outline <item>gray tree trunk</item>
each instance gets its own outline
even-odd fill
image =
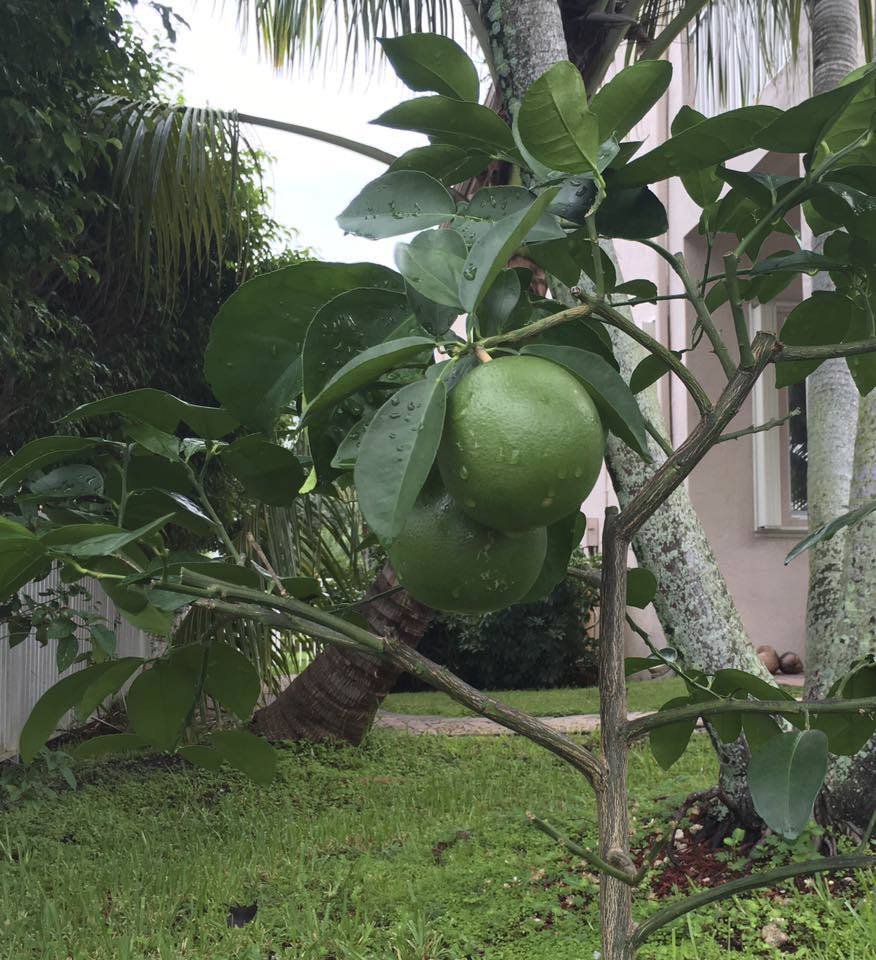
[[[830,659],[822,664],[821,678],[826,686],[847,672],[855,660],[876,651],[876,515],[872,515],[848,530],[842,575],[842,590],[838,615],[835,622]],[[828,810],[834,821],[861,829],[865,828],[876,807],[876,736],[855,757],[835,759],[828,780]],[[853,473],[850,495],[850,507],[854,508],[876,497],[876,390],[860,401]]]
[[[807,487],[809,525],[812,530],[848,509],[857,418],[858,394],[845,361],[840,359],[824,362],[807,380],[807,430],[808,454]],[[819,543],[809,551],[810,574],[807,606],[806,667],[806,696],[821,697],[829,685],[824,676],[832,672],[829,666],[833,656],[833,631],[842,595],[842,578],[845,534],[841,533],[828,541]],[[816,95],[831,89],[860,62],[858,0],[811,0],[810,11],[813,90]],[[831,289],[828,274],[819,274],[814,284],[817,289]]]

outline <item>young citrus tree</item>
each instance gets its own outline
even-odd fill
[[[72,423],[113,415],[119,424],[114,434],[48,437],[26,445],[0,467],[0,489],[16,499],[16,513],[0,520],[0,596],[9,597],[57,563],[66,582],[96,576],[128,620],[155,633],[167,633],[177,612],[192,605],[300,633],[402,668],[548,749],[580,771],[597,795],[600,849],[586,849],[533,815],[532,822],[600,870],[604,957],[629,960],[651,933],[701,905],[802,874],[876,866],[869,849],[876,813],[852,854],[781,867],[682,899],[634,926],[631,900],[676,826],[636,865],[630,847],[628,753],[643,736],[667,769],[683,754],[699,719],[708,719],[723,742],[746,738],[751,749],[749,782],[757,812],[776,833],[795,838],[808,823],[832,753],[851,756],[876,732],[876,661],[857,661],[824,701],[800,702],[744,671],[723,670],[712,676],[686,666],[671,648],[624,662],[626,605],[651,599],[654,578],[625,569],[631,538],[726,432],[757,379],[772,366],[778,387],[800,380],[827,358],[845,357],[862,393],[873,387],[876,353],[873,307],[876,148],[871,127],[876,70],[858,70],[836,89],[790,109],[751,106],[707,120],[684,107],[667,142],[645,153],[625,136],[666,91],[672,69],[664,62],[644,61],[622,71],[588,101],[579,72],[568,62],[557,63],[531,85],[510,125],[477,102],[478,74],[464,52],[446,37],[416,33],[385,44],[396,71],[420,96],[386,112],[376,122],[425,134],[430,142],[399,157],[337,219],[342,228],[366,237],[416,236],[396,248],[397,272],[376,264],[301,263],[248,281],[225,303],[213,324],[205,372],[222,407],[196,407],[156,390],[141,390],[88,404],[67,415]],[[210,471],[227,470],[253,499],[277,506],[352,482],[367,524],[412,596],[442,610],[485,611],[544,596],[563,576],[580,532],[580,504],[596,478],[609,432],[647,458],[647,435],[656,435],[668,459],[622,510],[606,516],[602,569],[601,750],[595,751],[473,688],[387,633],[363,628],[354,611],[303,599],[314,587],[240,554],[205,491]],[[84,717],[126,683],[129,731],[89,740],[76,750],[80,757],[133,748],[169,750],[200,766],[234,765],[260,781],[273,777],[271,746],[243,729],[217,729],[199,742],[190,720],[206,696],[246,722],[259,695],[258,677],[244,655],[207,636],[148,661],[108,656],[104,645],[78,655],[89,664],[52,687],[35,706],[20,740],[22,757],[31,760],[70,707]],[[693,348],[705,342],[721,361],[727,380],[718,398],[710,397],[682,360],[631,322],[625,308],[657,298],[655,285],[640,279],[619,284],[599,239],[622,238],[654,245],[681,277],[697,319]],[[679,260],[652,240],[666,231],[666,212],[649,185],[677,174],[703,208],[703,229],[737,235],[721,270],[693,281]],[[642,418],[633,392],[667,374],[680,379],[701,418],[677,450]],[[838,289],[814,294],[792,313],[778,336],[749,334],[743,304],[775,297],[797,273],[830,269]],[[651,716],[627,719],[625,673],[666,663],[684,680],[688,693]],[[556,276],[590,281],[574,288],[575,307],[530,296],[528,272],[505,266],[520,249]],[[822,254],[797,248],[760,258],[761,246],[800,205],[817,233],[830,233]],[[738,173],[722,164],[754,147],[803,157],[801,177]],[[494,158],[518,165],[530,186],[487,187],[460,203],[449,186],[479,172]],[[619,374],[607,329],[631,337],[649,352],[628,383]],[[163,531],[182,522],[210,532],[201,554],[171,550]],[[735,320],[734,343],[724,342],[712,312],[728,301]],[[466,336],[452,328],[464,315]]]

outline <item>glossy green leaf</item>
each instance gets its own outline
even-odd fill
[[[828,738],[822,731],[808,730],[780,734],[760,744],[752,753],[748,771],[748,783],[756,811],[771,829],[787,839],[792,840],[799,836],[810,820],[815,800],[822,785],[828,769]]]
[[[150,388],[144,388],[115,395],[80,406],[62,418],[62,422],[79,420],[116,413],[147,423],[167,433],[175,433],[182,422],[189,426],[198,436],[208,438],[221,438],[238,427],[238,421],[223,408],[202,406],[188,403],[164,391]]]
[[[768,682],[762,678],[741,670],[729,668],[718,671],[713,678],[711,689],[721,696],[736,696],[740,693],[749,694],[756,699],[765,700],[784,700],[793,701],[794,697],[782,688]]]
[[[345,232],[371,239],[379,239],[401,235],[439,225],[455,214],[456,204],[444,185],[427,174],[413,170],[387,173],[366,185],[337,218],[337,223]]]
[[[209,740],[221,758],[242,772],[253,781],[262,784],[271,783],[276,773],[277,759],[275,750],[264,740],[244,730],[228,730],[211,733]]]
[[[344,471],[353,469],[368,426],[376,413],[376,409],[370,408],[363,417],[352,426],[339,445],[331,463],[334,469]]]
[[[696,727],[697,717],[675,722],[652,730],[649,735],[650,746],[653,755],[659,766],[664,770],[669,770],[685,752],[691,737]],[[659,712],[667,711],[690,705],[692,701],[688,697],[671,699],[661,707]]]
[[[130,687],[126,699],[128,719],[133,732],[160,750],[171,750],[182,734],[187,717],[194,704],[197,690],[191,674],[170,661],[160,661],[151,668],[141,673]]]
[[[248,720],[258,699],[261,688],[258,674],[250,660],[236,649],[226,644],[214,641],[210,646],[205,688],[206,692],[223,706],[233,712],[242,720]]]
[[[627,576],[627,586],[626,601],[628,605],[642,610],[651,603],[656,595],[658,584],[655,575],[648,569],[641,567],[629,569]]]
[[[845,714],[831,713],[815,714],[811,720],[812,727],[824,732],[828,737],[830,753],[842,756],[855,756],[869,741],[876,730],[876,717],[855,711]],[[876,663],[871,659],[865,659],[837,682],[828,693],[828,697],[850,700],[870,698],[876,697]]]
[[[608,428],[646,459],[650,459],[644,421],[634,396],[617,371],[600,356],[572,347],[561,347],[549,345],[531,345],[523,348],[522,353],[539,356],[564,366],[584,384],[598,408]]]
[[[19,740],[19,751],[24,762],[29,764],[35,758],[47,741],[54,733],[63,715],[75,705],[89,686],[93,682],[108,668],[109,664],[103,663],[93,665],[60,680],[47,690],[33,707],[21,732]]]
[[[31,482],[29,486],[32,493],[46,499],[66,499],[84,496],[102,495],[104,487],[103,477],[99,470],[89,464],[68,464],[56,468],[38,479]]]
[[[464,266],[460,283],[460,301],[468,312],[474,311],[482,300],[498,275],[540,217],[557,192],[557,188],[550,188],[538,196],[529,206],[496,222],[475,244],[470,251]]]
[[[115,733],[91,738],[76,745],[72,750],[72,754],[76,760],[92,759],[112,753],[124,753],[134,751],[140,751],[148,748],[148,744],[142,737],[128,733]]]
[[[453,222],[455,228],[463,238],[467,246],[471,247],[487,233],[496,222],[530,207],[535,197],[531,191],[519,186],[489,186],[480,188],[466,206],[460,208]],[[563,239],[565,234],[554,216],[544,212],[532,226],[525,237],[527,244],[554,239]]]
[[[528,152],[546,166],[554,170],[576,173],[596,169],[600,135],[600,118],[589,109],[583,80],[577,68],[570,61],[559,61],[546,71],[529,86],[517,114],[517,127],[522,141]]]
[[[745,713],[741,715],[743,730],[751,752],[758,749],[760,745],[782,733],[782,728],[778,721],[768,714],[760,713]]]
[[[414,318],[421,328],[431,333],[437,337],[442,337],[449,331],[453,323],[462,311],[462,307],[450,307],[436,303],[425,297],[408,284],[407,289],[407,299]]]
[[[455,145],[465,149],[475,150],[497,157],[516,158],[516,150],[510,128],[493,110],[476,103],[461,101],[441,96],[427,96],[406,101],[388,110],[372,122],[385,127],[420,132],[440,142]]]
[[[459,284],[463,267],[468,253],[465,241],[455,229],[438,229],[421,233],[408,244],[398,244],[395,249],[395,262],[400,272],[408,283],[423,296],[436,303],[461,310],[459,299]]]
[[[105,669],[94,678],[83,691],[76,705],[76,715],[80,722],[87,720],[102,703],[109,697],[117,693],[132,675],[143,663],[142,658],[134,657],[127,657],[108,662]]]
[[[770,256],[755,264],[751,271],[750,276],[755,277],[779,272],[804,273],[813,275],[820,271],[827,270],[842,269],[845,265],[819,253],[807,250],[800,250],[795,252]]]
[[[847,365],[860,395],[865,398],[876,386],[876,351],[846,358]],[[844,339],[848,342],[872,338],[876,335],[873,319],[860,300],[856,300],[852,314],[852,319]]]
[[[146,632],[162,636],[169,636],[173,623],[173,618],[171,614],[161,610],[151,603],[148,591],[134,586],[121,586],[105,580],[103,588],[123,617],[134,626]]]
[[[220,456],[221,462],[236,479],[240,481],[249,496],[264,503],[276,506],[288,506],[293,503],[305,478],[305,471],[295,454],[290,450],[256,435],[250,435],[237,440],[223,450]]]
[[[464,100],[477,102],[479,94],[479,81],[477,71],[472,61],[461,47],[449,37],[434,33],[411,33],[404,36],[379,38],[379,43],[400,79],[413,91],[434,91],[439,94]]]
[[[40,540],[27,528],[4,517],[0,517],[0,601],[12,596],[25,584],[48,573],[48,563],[45,548]]]
[[[433,464],[443,429],[446,401],[446,388],[441,380],[423,379],[401,389],[383,405],[369,424],[356,461],[354,476],[361,510],[371,530],[384,542],[389,542],[400,533]]]
[[[597,197],[597,190],[594,177],[583,175],[579,176],[568,177],[563,181],[556,196],[548,208],[549,213],[574,223],[584,225]]]
[[[406,366],[416,358],[430,355],[435,346],[433,339],[423,337],[407,337],[389,341],[367,349],[347,363],[333,377],[307,407],[301,423],[307,422],[319,412],[335,405],[343,398],[374,382],[382,375],[398,367]]]
[[[280,414],[287,409],[302,390],[301,355],[306,332],[318,309],[342,292],[361,287],[403,290],[403,279],[391,269],[375,264],[324,263],[313,261],[296,264],[254,278],[242,284],[220,309],[213,322],[205,359],[205,373],[212,390],[225,408],[250,427],[269,431]],[[258,370],[258,378],[253,378],[252,370]]]
[[[96,557],[114,554],[139,540],[147,538],[152,534],[162,529],[172,517],[172,513],[158,518],[132,531],[127,531],[104,524],[76,524],[59,527],[51,530],[41,537],[42,545],[55,553],[68,554],[77,557]]]
[[[635,368],[630,379],[630,390],[635,394],[639,393],[668,373],[670,368],[664,359],[654,354],[649,354]]]
[[[501,271],[477,309],[477,328],[481,337],[496,335],[505,331],[522,327],[528,323],[533,312],[527,293],[521,287],[521,283],[516,271],[511,268]]]
[[[461,183],[481,173],[489,165],[490,157],[486,154],[476,150],[469,150],[449,144],[435,143],[427,146],[414,148],[400,155],[388,168],[388,172],[403,170],[418,170],[427,174],[447,186]]]
[[[831,90],[817,95],[791,107],[757,134],[755,145],[766,150],[789,153],[808,153],[814,150],[827,135],[852,99],[866,86],[871,83],[872,68],[853,80],[847,80]]]
[[[608,190],[608,194],[596,213],[596,229],[602,236],[627,239],[646,239],[661,235],[667,231],[668,223],[666,211],[662,203],[652,191],[645,187],[624,189],[614,187]]]
[[[860,522],[876,510],[876,498],[819,526],[798,542],[787,555],[784,561],[786,565],[815,544],[824,540],[828,540],[843,529]]]
[[[0,488],[20,482],[48,464],[69,460],[94,450],[102,445],[113,446],[113,444],[98,439],[62,436],[54,436],[33,440],[21,447],[12,457],[0,462]]]
[[[807,299],[796,306],[787,317],[779,333],[779,338],[782,343],[795,346],[815,346],[842,342],[853,320],[855,305],[849,298],[835,291],[816,291]],[[797,361],[776,364],[776,387],[780,388],[800,381],[820,366],[821,361]]]
[[[212,748],[204,745],[187,745],[182,747],[177,751],[178,755],[188,762],[196,766],[213,771],[217,770],[222,766],[223,760],[222,755]]]
[[[342,293],[325,304],[317,312],[307,331],[303,349],[303,392],[308,401],[312,400],[344,365],[368,348],[387,340],[406,336],[415,333],[412,308],[404,292],[370,288],[358,288]]]
[[[649,280],[640,279],[625,282],[620,284],[613,289],[611,293],[618,294],[624,294],[636,299],[647,300],[654,298],[658,295],[658,290],[656,284]]]
[[[624,68],[598,90],[591,100],[590,109],[597,116],[599,123],[599,139],[603,141],[613,134],[620,141],[652,108],[667,90],[672,77],[672,64],[665,60],[643,60]]]
[[[586,530],[586,518],[578,511],[547,527],[547,547],[545,560],[536,582],[526,595],[520,599],[519,603],[532,603],[548,596],[559,583],[566,579],[571,555],[580,543]]]
[[[750,150],[759,132],[781,113],[777,108],[764,105],[754,105],[733,110],[691,125],[648,153],[633,161],[613,175],[610,186],[642,186],[674,176],[686,174],[716,165]]]
[[[545,331],[537,336],[527,340],[527,346],[544,344],[558,346],[574,347],[600,356],[617,371],[618,364],[613,354],[611,340],[605,328],[598,320],[581,318],[579,320],[559,325]],[[564,307],[555,301],[546,301],[536,305],[536,315],[541,315],[539,309],[548,303],[554,306],[552,310],[545,309],[544,316],[557,312]]]

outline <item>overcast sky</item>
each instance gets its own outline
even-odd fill
[[[215,4],[209,0],[173,0],[173,9],[187,20],[191,29],[180,28],[174,60],[186,70],[181,91],[186,103],[238,111],[318,128],[371,144],[396,154],[426,142],[422,136],[370,125],[368,121],[401,100],[412,96],[389,69],[373,70],[354,84],[343,78],[341,65],[318,66],[313,72],[278,73],[259,60],[255,38],[251,36],[244,48],[231,4]],[[342,234],[334,219],[367,182],[379,174],[384,165],[349,151],[285,133],[248,127],[245,134],[275,158],[266,180],[272,191],[273,216],[284,225],[299,231],[299,244],[314,248],[322,259],[345,261],[368,260],[391,264],[395,240],[371,241]],[[141,2],[135,15],[141,29],[156,34],[161,23],[154,12]]]

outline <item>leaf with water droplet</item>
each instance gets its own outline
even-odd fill
[[[528,206],[496,222],[486,234],[472,247],[465,265],[460,283],[460,301],[469,312],[474,311],[486,294],[495,279],[557,193],[558,188],[553,187],[544,191]]]
[[[457,207],[452,197],[440,182],[420,171],[408,170],[384,174],[366,185],[337,218],[337,222],[343,230],[372,239],[377,239],[401,235],[440,224],[454,214]]]
[[[356,461],[354,476],[360,507],[369,526],[382,542],[389,542],[399,534],[433,465],[443,429],[447,390],[442,380],[422,379],[403,388],[380,408],[368,427]],[[418,404],[415,414],[417,427],[397,437],[394,422],[389,415],[395,408],[410,402]]]

